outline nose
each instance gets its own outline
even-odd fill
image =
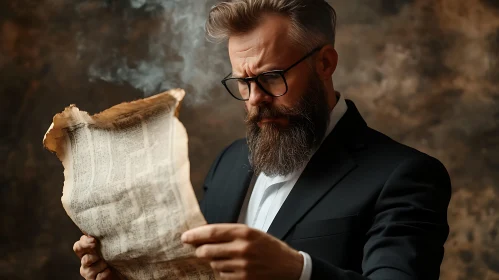
[[[267,94],[253,81],[251,82],[250,83],[250,96],[248,101],[247,101],[251,106],[255,106],[256,107],[266,103],[271,103],[273,99],[273,97]]]

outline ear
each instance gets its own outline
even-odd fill
[[[331,79],[331,77],[335,71],[337,66],[338,60],[338,54],[332,45],[328,44],[322,48],[317,56],[316,67],[316,71],[321,80]]]

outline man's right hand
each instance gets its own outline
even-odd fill
[[[75,242],[73,249],[77,256],[80,258],[81,262],[80,272],[81,276],[87,280],[117,280],[121,279],[116,272],[113,272],[106,262],[100,257],[97,251],[97,241],[95,238],[84,235],[82,235],[79,241]]]

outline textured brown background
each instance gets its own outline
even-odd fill
[[[188,131],[193,184],[198,192],[209,165],[219,151],[234,139],[244,135],[242,106],[225,93],[218,81],[230,70],[224,45],[212,45],[204,41],[202,26],[207,12],[214,1],[184,0],[92,0],[85,1],[41,0],[0,0],[0,167],[0,279],[79,279],[79,262],[70,249],[80,234],[65,213],[60,202],[63,178],[61,165],[54,156],[42,149],[41,141],[53,115],[71,103],[94,113],[121,102],[135,99],[173,87],[185,87],[189,93],[180,117]],[[451,174],[454,189],[449,214],[451,229],[440,279],[499,280],[499,198],[499,43],[499,0],[339,0],[331,1],[339,16],[337,47],[340,57],[340,66],[334,77],[335,87],[355,101],[370,125],[396,139],[441,159]]]

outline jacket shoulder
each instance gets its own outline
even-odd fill
[[[382,162],[391,162],[396,166],[408,160],[420,160],[430,162],[436,165],[440,165],[443,167],[441,161],[434,157],[407,145],[401,143],[380,132],[376,130],[371,128],[367,128],[366,137],[369,141],[368,145],[371,151],[369,154],[379,158],[379,160],[383,159]]]

